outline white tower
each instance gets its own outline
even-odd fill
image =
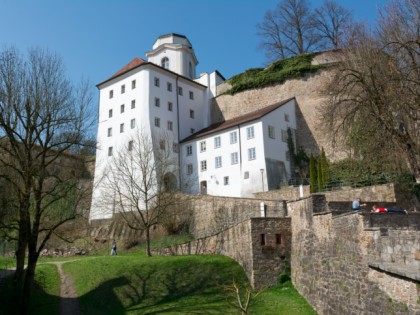
[[[153,46],[153,50],[146,53],[149,62],[156,64],[164,68],[191,79],[196,78],[196,68],[198,61],[192,48],[190,41],[183,35],[172,33],[171,34],[161,35],[156,41]]]

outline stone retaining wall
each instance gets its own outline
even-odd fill
[[[334,216],[331,212],[315,209],[314,200],[310,197],[297,201],[288,203],[292,219],[292,252],[291,256],[292,280],[296,288],[320,314],[418,314],[420,310],[418,286],[416,278],[406,277],[411,274],[403,271],[419,270],[420,231],[414,227],[402,229],[399,223],[403,220],[420,220],[416,216],[393,214],[383,214],[388,218],[387,229],[388,233],[382,233],[384,229],[370,227],[369,215],[355,212]]]
[[[206,254],[221,254],[232,258],[240,264],[244,269],[254,289],[259,289],[276,284],[278,276],[285,270],[285,261],[290,261],[291,235],[290,218],[251,218],[213,235],[197,239],[187,243],[175,245],[168,248],[154,250],[153,253],[160,255],[183,255]]]

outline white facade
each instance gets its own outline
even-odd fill
[[[282,140],[282,130],[296,129],[295,110],[295,99],[289,100],[223,123],[217,127],[210,127],[210,102],[216,95],[217,86],[225,80],[217,71],[209,74],[205,73],[196,78],[196,67],[198,63],[190,42],[184,35],[168,34],[159,37],[153,46],[153,50],[147,53],[148,61],[137,58],[133,60],[109,79],[99,84],[99,114],[95,173],[90,220],[107,218],[111,218],[115,210],[112,202],[104,203],[106,193],[104,176],[108,165],[116,153],[127,148],[139,132],[146,132],[158,142],[160,136],[173,144],[170,149],[177,163],[177,169],[173,172],[182,190],[191,193],[204,193],[224,196],[251,197],[254,192],[276,188],[280,181],[290,178],[290,164],[286,157],[287,143]],[[236,133],[235,142],[230,140]],[[206,170],[201,170],[205,161]],[[252,138],[248,135],[253,129]]]
[[[291,172],[287,141],[287,129],[290,128],[293,132],[296,128],[295,109],[295,98],[284,102],[272,105],[270,110],[261,110],[231,120],[197,134],[183,141],[181,148],[181,159],[183,167],[183,189],[191,193],[205,193],[213,195],[237,197],[252,197],[253,193],[278,188],[281,181],[287,181],[291,176]]]

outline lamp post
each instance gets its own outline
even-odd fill
[[[263,178],[264,169],[260,169],[262,182],[262,190],[264,193],[264,176]]]

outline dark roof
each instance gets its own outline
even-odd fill
[[[259,119],[292,100],[296,98],[294,97],[288,99],[265,107],[238,117],[219,123],[214,124],[208,127],[203,129],[192,135],[182,140],[181,143],[200,138],[204,136],[224,130],[233,127],[255,120]]]
[[[119,76],[136,68],[144,64],[149,63],[144,60],[138,57],[136,57],[117,72],[109,78],[102,82],[96,85],[98,87],[104,83],[109,81]]]
[[[194,83],[199,86],[206,87],[206,86],[193,80],[176,73],[172,71],[159,66],[153,63],[148,62],[138,57],[137,57],[131,61],[109,78],[102,82],[96,85],[99,89],[99,86],[117,77],[134,69],[143,65],[150,65],[159,68],[164,71],[171,73],[184,79]]]
[[[174,36],[187,39],[188,38],[184,35],[175,33],[167,33],[169,34],[164,34],[159,36],[158,39],[164,38],[172,36]]]

